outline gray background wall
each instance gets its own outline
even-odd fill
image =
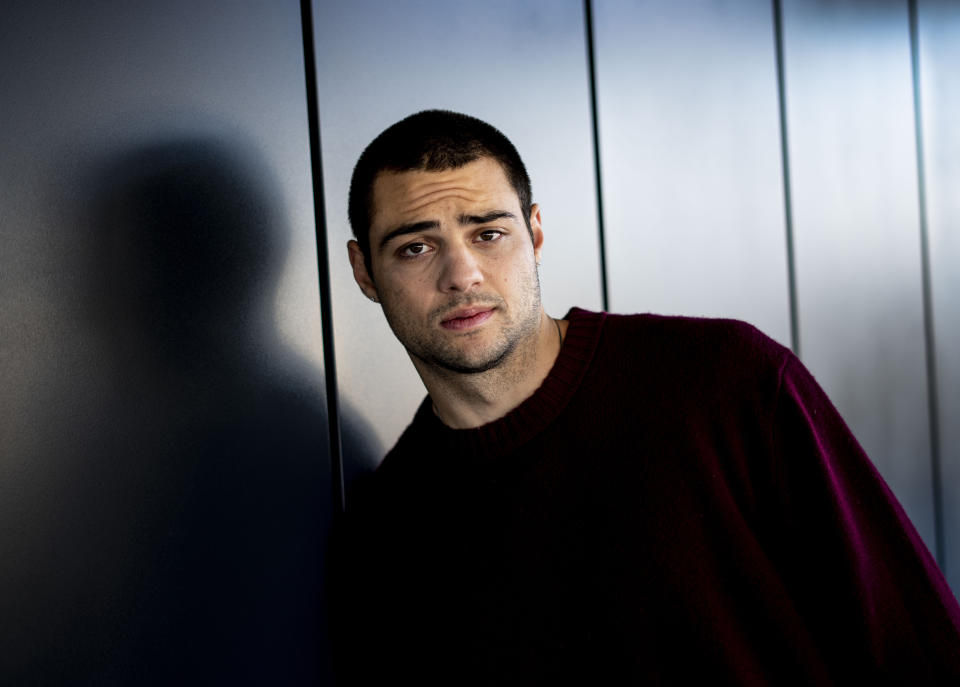
[[[471,112],[497,125],[517,144],[529,167],[547,233],[542,274],[545,306],[556,317],[575,305],[609,309],[744,318],[797,351],[833,399],[943,565],[954,590],[960,589],[960,249],[960,48],[960,4],[925,0],[783,0],[780,24],[771,1],[592,2],[594,51],[589,54],[583,2],[575,1],[423,2],[313,2],[328,264],[317,266],[300,11],[293,2],[5,3],[0,14],[0,374],[0,682],[47,684],[167,683],[185,675],[243,682],[323,683],[329,678],[322,593],[323,550],[331,513],[331,466],[341,459],[348,477],[377,463],[404,427],[425,391],[375,306],[361,297],[346,266],[346,187],[359,151],[384,127],[419,108],[441,107]],[[343,442],[329,450],[323,362],[325,345],[334,355]],[[334,339],[323,342],[319,303],[330,297]],[[331,293],[319,293],[319,269],[330,269]],[[590,104],[590,58],[596,71],[596,112]]]

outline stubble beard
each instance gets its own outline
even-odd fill
[[[527,280],[530,288],[520,290],[528,296],[516,302],[515,317],[509,315],[506,303],[502,297],[477,293],[455,297],[431,311],[427,319],[429,326],[425,329],[402,315],[392,312],[388,302],[384,301],[384,312],[391,328],[411,357],[441,373],[465,375],[480,374],[502,366],[514,357],[523,346],[529,342],[535,346],[541,311],[539,274],[534,269],[534,277]],[[470,333],[454,337],[444,336],[438,325],[453,309],[476,306],[496,308],[493,317],[500,320]],[[468,339],[477,336],[487,336],[485,330],[492,326],[500,326],[496,338],[478,350],[473,350]]]

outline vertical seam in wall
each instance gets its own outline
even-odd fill
[[[780,137],[786,243],[789,310],[791,334],[791,347],[795,355],[800,356],[800,342],[794,240],[789,151],[788,139],[783,38],[783,24],[780,0],[772,0],[775,44]]]
[[[915,129],[915,140],[917,171],[923,307],[931,461],[936,557],[941,569],[945,571],[945,544],[943,528],[939,424],[939,410],[936,367],[936,351],[934,333],[930,257],[928,234],[922,116],[920,90],[918,12],[916,0],[908,0],[912,82]]]
[[[609,310],[608,284],[607,275],[602,187],[601,172],[598,109],[596,86],[596,76],[593,23],[592,18],[592,0],[584,0],[585,27],[591,109],[595,180],[595,191],[596,195],[601,279],[602,301],[603,310]]]
[[[319,113],[316,80],[316,71],[312,11],[312,0],[300,0],[303,41],[311,164],[319,284],[323,350],[330,451],[332,490],[335,512],[342,512],[345,507],[340,432],[339,411],[332,314],[326,219],[323,184]]]

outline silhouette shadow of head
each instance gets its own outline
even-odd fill
[[[110,308],[110,320],[125,322],[125,334],[133,335],[142,353],[169,355],[183,362],[187,355],[203,358],[209,346],[219,350],[204,362],[228,365],[250,347],[262,348],[273,332],[271,302],[288,242],[288,233],[279,227],[274,209],[276,194],[263,174],[255,175],[250,153],[211,140],[185,140],[151,144],[125,154],[106,167],[99,180],[98,233],[102,239],[97,256],[102,289],[94,301]]]

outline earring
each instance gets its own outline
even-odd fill
[[[370,296],[368,297],[372,302],[377,303],[379,302],[377,298],[374,296]]]

